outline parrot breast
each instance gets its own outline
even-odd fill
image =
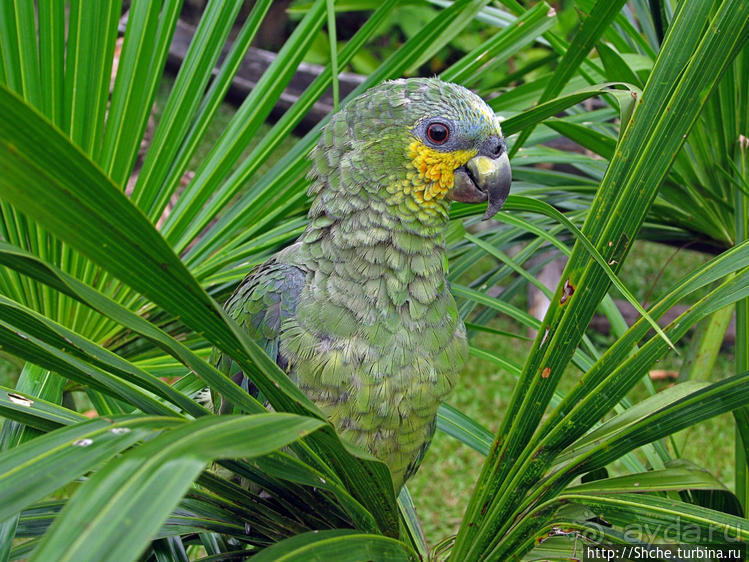
[[[291,378],[320,407],[344,438],[366,449],[390,466],[397,491],[418,465],[432,437],[438,406],[454,385],[467,355],[465,329],[444,277],[441,243],[411,233],[394,232],[375,243],[356,247],[335,245],[337,224],[326,228],[326,233],[314,241],[302,243],[298,250],[309,271],[293,317],[282,326],[281,354],[288,362]]]

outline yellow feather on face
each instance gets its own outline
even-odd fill
[[[458,150],[450,152],[441,152],[427,146],[418,140],[414,140],[409,146],[409,157],[419,176],[412,179],[415,186],[414,195],[418,203],[428,205],[433,200],[438,200],[443,198],[453,186],[455,169],[465,164],[478,153],[474,150]]]

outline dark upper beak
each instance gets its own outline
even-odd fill
[[[492,137],[482,147],[477,155],[455,171],[454,187],[448,196],[452,200],[470,203],[480,203],[488,200],[488,204],[483,220],[493,217],[502,207],[509,193],[512,177],[510,164],[504,140],[498,137]]]

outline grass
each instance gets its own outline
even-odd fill
[[[636,241],[633,246],[633,250],[624,264],[621,274],[622,280],[643,305],[647,306],[655,302],[683,275],[695,269],[713,257],[707,254],[646,241]],[[707,294],[708,288],[703,288],[689,296],[683,304],[692,304],[696,302]]]

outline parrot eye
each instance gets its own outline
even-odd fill
[[[431,124],[427,127],[426,134],[428,140],[434,144],[439,145],[444,144],[448,140],[449,136],[449,130],[447,126],[442,123],[436,122]]]

